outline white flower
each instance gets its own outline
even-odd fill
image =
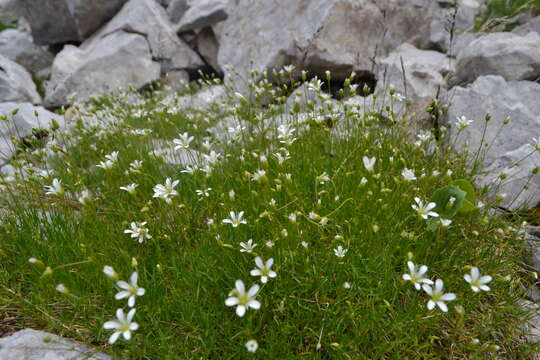
[[[353,286],[348,282],[344,282],[343,284],[343,288],[345,289],[349,289]]]
[[[121,334],[125,340],[131,340],[131,332],[136,330],[140,327],[136,322],[132,322],[136,309],[131,309],[128,313],[126,318],[123,309],[117,309],[116,314],[117,320],[108,321],[102,326],[106,329],[115,329],[115,330],[108,340],[109,344],[114,344]]]
[[[165,184],[158,184],[154,186],[153,191],[154,189],[154,193],[153,197],[155,198],[158,197],[164,199],[167,203],[171,203],[172,201],[170,197],[178,195],[177,191],[174,188],[178,185],[179,181],[179,180],[172,181],[172,179],[171,178],[167,178],[165,182]]]
[[[434,202],[430,202],[425,205],[424,204],[422,200],[417,197],[414,198],[416,205],[413,204],[411,207],[424,219],[428,219],[429,216],[436,217],[440,216],[435,212],[431,211],[432,209],[436,207],[436,205]]]
[[[448,227],[452,222],[452,220],[448,219],[446,219],[440,218],[439,221],[441,225],[441,226],[446,227]]]
[[[246,293],[244,283],[240,280],[235,281],[235,288],[229,294],[229,298],[227,298],[225,302],[226,306],[236,306],[236,313],[239,317],[243,317],[248,308],[259,309],[261,306],[260,302],[255,299],[255,297],[259,290],[259,285],[253,285]]]
[[[61,196],[64,194],[64,190],[60,179],[55,178],[54,180],[53,178],[52,185],[50,186],[45,186],[44,188],[46,191],[45,195],[57,195]]]
[[[260,257],[256,257],[255,260],[256,265],[259,269],[254,269],[249,272],[253,276],[259,276],[261,277],[261,281],[263,284],[267,282],[269,277],[270,278],[274,278],[277,276],[276,272],[275,272],[271,270],[271,266],[273,265],[273,258],[268,259],[266,263],[264,263],[262,259]]]
[[[418,135],[417,133],[417,138],[418,138],[420,142],[425,142],[431,139],[432,135],[431,132],[427,131],[421,131]]]
[[[293,144],[297,139],[294,136],[296,129],[292,128],[290,124],[282,124],[278,126],[278,138],[280,142],[281,143],[289,146]]]
[[[230,224],[235,228],[239,226],[241,224],[247,224],[247,220],[243,219],[244,211],[240,211],[237,215],[234,211],[230,211],[229,216],[230,214],[230,218],[222,219],[222,223]]]
[[[103,269],[103,273],[109,278],[114,280],[118,278],[118,274],[117,274],[112,266],[106,265],[105,265]]]
[[[252,180],[257,182],[263,180],[266,176],[266,172],[265,170],[257,169],[252,175]]]
[[[325,172],[324,172],[316,178],[316,181],[320,183],[318,184],[324,184],[325,182],[329,182],[331,180],[327,173]]]
[[[371,172],[373,171],[376,160],[376,158],[375,157],[369,158],[366,156],[362,157],[363,163],[367,171]]]
[[[424,284],[432,285],[434,281],[424,278],[424,276],[428,269],[427,265],[422,265],[417,269],[416,265],[411,261],[406,262],[410,272],[411,273],[402,275],[403,280],[407,281],[411,281],[417,290],[421,290],[421,285]]]
[[[307,248],[309,245],[309,243],[305,241],[302,241],[301,244],[304,248]]]
[[[185,169],[180,171],[182,172],[181,173],[193,174],[200,169],[199,168],[197,165],[193,165],[187,164]]]
[[[533,146],[534,146],[536,151],[540,151],[540,137],[536,138],[532,138],[533,142]]]
[[[491,291],[490,287],[486,285],[488,283],[492,281],[492,277],[488,275],[481,276],[479,269],[476,267],[471,267],[471,274],[465,274],[464,277],[465,281],[470,284],[471,288],[474,292],[479,292],[480,290],[485,291]]]
[[[213,189],[211,188],[206,188],[208,189],[199,190],[195,190],[197,195],[200,197],[204,197],[202,196],[209,197],[210,195],[210,193],[209,192]]]
[[[360,185],[363,186],[369,181],[364,177],[362,177],[362,179],[360,181]]]
[[[115,151],[110,154],[106,155],[105,156],[106,159],[112,162],[117,162],[118,158],[119,151]]]
[[[188,149],[190,145],[190,144],[194,139],[194,137],[189,135],[187,132],[183,132],[185,133],[178,135],[181,137],[177,139],[173,139],[173,143],[175,144],[174,150],[184,149]]]
[[[130,163],[130,170],[133,171],[137,171],[141,169],[143,164],[143,161],[141,160],[134,160],[134,161]]]
[[[130,194],[135,194],[136,190],[136,189],[139,185],[135,183],[133,183],[125,186],[121,186],[120,189],[126,191]]]
[[[340,257],[338,258],[343,258],[346,254],[348,251],[348,249],[343,248],[340,244],[337,248],[333,249],[335,256]]]
[[[245,344],[245,346],[248,352],[254,353],[256,352],[258,348],[258,344],[256,340],[253,339],[248,341]]]
[[[283,156],[282,153],[278,152],[273,154],[276,158],[278,162],[278,164],[282,164],[287,160],[291,159],[290,154],[288,151],[285,151]]]
[[[456,121],[455,124],[457,125],[458,129],[458,130],[462,130],[469,126],[469,125],[473,123],[473,120],[470,120],[465,117],[466,116],[462,116],[460,117],[456,117]]]
[[[323,84],[321,80],[316,77],[314,77],[308,84],[308,90],[315,92],[320,92]]]
[[[413,181],[417,179],[415,175],[414,170],[408,169],[409,168],[404,168],[401,173],[403,177],[406,181]]]
[[[151,239],[152,237],[149,233],[149,229],[143,226],[147,224],[147,222],[135,223],[137,222],[131,222],[131,229],[128,229],[124,230],[124,233],[129,234],[131,234],[131,238],[138,239],[138,243],[143,243],[145,239]]]
[[[96,166],[98,167],[107,170],[112,169],[114,166],[114,162],[110,160],[105,160],[107,161],[102,161]]]
[[[90,191],[87,189],[83,189],[85,190],[82,190],[78,198],[79,203],[83,204],[84,205],[88,203],[92,200]]]
[[[452,301],[456,299],[456,295],[452,293],[444,293],[443,289],[444,287],[443,281],[440,279],[435,280],[435,288],[427,284],[422,285],[423,290],[432,298],[428,301],[427,306],[428,310],[433,310],[437,306],[444,312],[448,312],[448,308],[444,301]]]
[[[271,248],[274,246],[274,242],[270,240],[268,240],[265,244],[266,247]]]
[[[115,295],[115,299],[118,300],[128,298],[128,307],[134,307],[136,298],[138,296],[143,296],[145,293],[145,289],[141,288],[137,285],[138,277],[138,272],[132,272],[130,279],[130,283],[121,280],[115,284],[122,290]]]
[[[401,101],[405,100],[405,96],[397,92],[393,94],[392,97],[393,100],[399,102],[403,102]]]
[[[242,242],[240,242],[240,246],[243,248],[239,251],[241,252],[244,252],[251,253],[257,245],[258,244],[254,244],[252,239],[249,239],[246,243]]]
[[[228,194],[229,198],[229,199],[233,200],[235,199],[235,195],[236,195],[234,190],[231,189]]]
[[[211,154],[203,154],[203,156],[206,162],[211,165],[216,165],[219,160],[221,156],[221,154],[216,152],[212,150],[210,153]]]
[[[295,212],[294,212],[288,215],[289,222],[290,220],[292,223],[296,223],[297,221],[297,216]]]
[[[61,283],[57,285],[56,288],[57,291],[65,295],[69,293],[69,291],[65,286],[65,285]]]

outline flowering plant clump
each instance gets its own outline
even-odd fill
[[[384,101],[371,101],[353,73],[338,90],[331,74],[310,74],[289,66],[272,74],[256,73],[244,94],[216,80],[200,81],[178,94],[165,87],[142,92],[125,90],[75,106],[77,115],[65,130],[52,130],[47,140],[18,150],[12,163],[14,171],[1,179],[0,282],[4,319],[17,319],[17,326],[37,328],[79,338],[118,359],[216,359],[252,357],[270,359],[324,358],[329,359],[471,359],[526,358],[534,347],[523,342],[523,295],[535,282],[534,274],[523,263],[523,224],[491,210],[498,203],[473,185],[477,167],[448,146],[453,143],[446,126],[432,129],[415,120],[407,110],[410,100],[393,90]],[[223,86],[225,95],[194,109],[193,93],[199,86]],[[462,134],[472,121],[461,117],[447,121]],[[309,79],[304,88],[295,78]]]

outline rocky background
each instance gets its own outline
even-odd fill
[[[506,195],[501,207],[513,210],[523,206],[531,208],[540,204],[540,175],[531,173],[540,163],[540,152],[534,151],[540,144],[540,121],[540,18],[524,15],[509,19],[515,26],[511,32],[472,32],[477,14],[482,11],[485,0],[267,0],[6,0],[0,0],[0,21],[19,25],[0,32],[0,113],[15,119],[17,129],[3,122],[0,129],[4,138],[28,135],[36,125],[35,110],[42,118],[55,116],[48,111],[125,87],[143,88],[152,82],[166,79],[171,84],[197,79],[202,74],[218,76],[244,94],[249,94],[249,80],[252,73],[279,71],[284,65],[295,64],[297,77],[305,69],[311,77],[326,78],[325,71],[331,71],[334,84],[339,84],[354,71],[359,84],[369,86],[370,93],[383,94],[392,86],[409,100],[411,110],[418,116],[426,116],[425,109],[435,101],[451,105],[442,125],[463,116],[474,121],[460,136],[456,147],[475,151],[479,148],[488,112],[492,119],[486,133],[489,151],[484,164],[491,174],[479,180],[482,184],[497,182],[499,174],[506,173],[511,180],[498,187],[499,194]],[[0,146],[0,160],[4,165],[13,154],[8,141]],[[532,152],[520,166],[513,166]],[[500,125],[506,118],[508,124],[501,129]],[[21,109],[16,115],[11,114],[15,108]]]

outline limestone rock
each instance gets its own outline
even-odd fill
[[[419,41],[419,47],[423,49],[435,50],[447,53],[457,54],[456,44],[461,41],[461,37],[473,28],[477,14],[481,10],[484,0],[461,0],[458,7],[456,8],[453,1],[440,1],[433,1],[431,7],[431,20],[421,33]],[[451,50],[450,37],[450,32],[453,28],[454,34],[454,38]]]
[[[60,116],[48,111],[42,107],[33,105],[29,103],[19,103],[7,102],[5,103],[0,103],[0,117],[3,116],[7,117],[8,121],[0,121],[0,137],[4,140],[0,142],[0,164],[4,164],[10,160],[15,153],[16,150],[10,137],[19,137],[23,138],[32,134],[32,129],[40,127],[47,129],[54,119],[61,127],[64,125],[64,118]],[[18,110],[15,115],[12,113],[16,110]]]
[[[222,69],[219,67],[218,60],[217,55],[218,57],[219,45],[215,35],[211,27],[206,27],[199,32],[196,39],[196,47],[198,52],[203,58],[205,62],[213,68],[217,73],[221,73]]]
[[[189,95],[183,96],[178,99],[178,105],[181,107],[189,107],[194,108],[199,110],[203,110],[208,108],[213,105],[217,105],[226,100],[227,98],[227,91],[225,87],[221,85],[216,86],[208,86],[203,88],[194,95]]]
[[[512,32],[513,33],[520,35],[526,35],[530,32],[535,32],[540,34],[540,16],[535,17],[524,24],[519,26],[515,28]]]
[[[219,66],[225,71],[226,81],[233,77],[233,71],[239,72],[243,80],[234,84],[241,90],[246,90],[246,82],[251,70],[262,71],[270,69],[281,69],[284,65],[293,64],[300,68],[309,70],[312,75],[323,75],[326,70],[331,70],[335,79],[345,79],[353,70],[360,74],[373,71],[374,58],[386,55],[396,47],[416,35],[428,13],[430,1],[418,0],[375,0],[299,0],[295,1],[283,0],[250,1],[241,0],[229,2],[228,19],[215,28],[220,47],[218,57]]]
[[[425,108],[430,105],[440,89],[445,87],[444,77],[451,71],[449,58],[440,52],[425,50],[420,50],[409,44],[403,44],[385,58],[379,61],[377,75],[378,80],[375,92],[382,95],[391,87],[401,94],[406,95],[407,99],[411,100],[414,107],[414,112],[419,114],[424,112]]]
[[[227,9],[227,0],[199,0],[192,3],[192,5],[184,14],[181,18],[177,28],[179,32],[199,29],[216,24],[217,23],[226,20],[228,16]]]
[[[83,101],[95,95],[101,95],[114,90],[131,86],[139,88],[152,81],[160,78],[160,67],[158,63],[154,62],[146,39],[141,35],[117,31],[94,41],[86,47],[65,46],[63,51],[55,58],[51,79],[47,85],[45,103],[49,106],[58,106],[67,104],[72,96],[79,101]]]
[[[484,75],[499,75],[503,77],[507,80],[530,80],[534,81],[540,77],[540,34],[532,32],[524,36],[511,33],[493,33],[482,36],[473,41],[465,48],[460,53],[457,59],[456,70],[456,75],[451,81],[452,84],[466,84],[472,82],[478,77]]]
[[[32,33],[35,43],[40,45],[59,44],[65,43],[71,41],[82,41],[93,33],[102,25],[114,16],[115,13],[119,10],[126,0],[44,0],[37,1],[33,0],[18,0],[21,15],[29,22],[32,29]]]
[[[154,0],[129,0],[113,19],[89,40],[82,45],[82,48],[90,47],[94,42],[111,33],[121,30],[126,32],[139,34],[145,37],[150,47],[151,51],[152,57],[161,63],[163,73],[173,70],[195,70],[203,66],[203,63],[198,55],[184,42],[178,37],[163,7]]]
[[[31,75],[20,65],[1,55],[0,56],[0,102],[30,102],[36,104],[41,103],[41,98],[36,89],[36,86],[32,79]]]
[[[512,211],[522,208],[531,208],[540,204],[540,174],[533,174],[533,170],[540,165],[540,152],[536,151],[535,147],[529,144],[525,144],[517,149],[509,152],[495,159],[491,165],[485,169],[486,174],[479,179],[479,182],[484,185],[492,185],[496,189],[497,193],[492,196],[504,194],[504,198],[500,205],[504,208]],[[499,178],[500,174],[506,174],[506,179],[501,182]]]
[[[540,134],[540,101],[540,84],[528,81],[507,81],[499,76],[482,76],[466,87],[455,87],[449,91],[450,106],[448,112],[448,121],[454,124],[457,117],[464,116],[474,122],[460,133],[456,143],[457,150],[467,150],[474,153],[478,150],[484,129],[486,114],[490,114],[492,118],[488,124],[486,131],[485,138],[488,145],[484,146],[483,153],[489,145],[489,150],[485,156],[485,165],[489,166],[497,158],[519,148],[526,143],[530,143],[533,136]],[[508,117],[511,121],[498,133],[503,121]],[[457,135],[457,129],[453,124],[451,137]]]
[[[8,29],[0,32],[0,54],[19,64],[32,73],[35,74],[51,66],[55,56],[49,51],[42,47],[34,44],[30,34],[14,29]]]
[[[189,8],[188,0],[171,0],[167,8],[167,12],[171,21],[176,24],[184,15]]]
[[[110,356],[96,351],[85,345],[78,342],[41,331],[26,329],[15,333],[10,336],[0,339],[0,358],[3,360],[88,360],[113,360]]]

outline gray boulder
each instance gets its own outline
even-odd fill
[[[504,208],[512,211],[522,208],[532,208],[540,204],[540,173],[534,174],[533,170],[540,166],[540,151],[536,151],[535,147],[529,144],[525,144],[517,149],[509,152],[495,159],[491,165],[485,169],[486,174],[479,179],[480,184],[493,186],[496,192],[491,195],[500,195],[504,197],[500,205]],[[507,177],[501,181],[499,176],[503,174]]]
[[[145,37],[141,35],[117,31],[93,41],[85,47],[65,46],[63,51],[56,56],[54,63],[51,78],[46,87],[45,103],[49,106],[58,106],[68,104],[72,97],[79,101],[83,101],[95,95],[101,95],[117,89],[131,86],[139,88],[152,81],[160,78],[160,65],[152,60],[152,55]]]
[[[197,35],[196,42],[196,46],[198,53],[203,58],[205,62],[213,68],[218,73],[222,72],[222,69],[219,67],[218,58],[219,45],[214,32],[211,27],[206,27],[200,31]]]
[[[210,26],[227,19],[228,15],[227,10],[228,0],[198,0],[197,2],[193,2],[192,6],[184,13],[178,25],[178,32],[201,29],[207,26]]]
[[[7,337],[0,339],[0,358],[3,360],[99,360],[113,360],[110,356],[96,351],[81,343],[46,332],[29,329],[25,329],[17,332]]]
[[[171,21],[176,24],[184,15],[189,8],[188,0],[171,0],[167,8],[167,12]]]
[[[524,36],[511,33],[493,33],[482,36],[473,41],[465,48],[460,53],[457,59],[456,70],[456,75],[451,81],[452,84],[465,84],[473,81],[478,77],[484,75],[499,75],[508,80],[537,80],[540,76],[540,34],[531,32]]]
[[[160,62],[162,66],[162,72],[165,73],[171,70],[196,70],[204,65],[199,56],[183,41],[178,37],[163,7],[154,0],[129,0],[117,15],[106,25],[90,39],[81,46],[84,49],[93,46],[94,42],[114,32],[121,30],[126,32],[139,34],[145,37],[151,50],[152,58]]]
[[[32,134],[32,129],[37,128],[41,128],[46,129],[50,128],[51,123],[54,119],[61,127],[64,126],[64,118],[49,111],[40,106],[34,106],[29,103],[18,103],[9,102],[5,103],[0,103],[0,117],[7,117],[7,121],[0,121],[0,136],[3,140],[0,143],[0,166],[6,163],[12,158],[16,151],[16,149],[11,139],[12,137],[19,138],[23,138]]]
[[[528,81],[507,81],[499,76],[482,76],[466,87],[455,87],[449,91],[449,98],[448,121],[453,124],[451,130],[451,137],[457,136],[458,130],[454,124],[457,117],[464,116],[474,122],[460,132],[456,142],[457,149],[476,153],[480,145],[485,125],[485,114],[490,114],[492,118],[488,123],[482,152],[487,151],[484,162],[487,167],[497,158],[519,148],[526,143],[530,143],[532,136],[540,134],[540,101],[540,84]],[[510,117],[510,122],[500,130],[504,119]]]
[[[279,0],[253,1],[242,0],[229,2],[228,19],[215,28],[220,47],[218,57],[219,66],[224,69],[227,82],[234,77],[234,72],[239,72],[243,80],[235,84],[241,91],[247,88],[247,80],[251,70],[261,71],[279,69],[288,64],[293,64],[300,68],[307,69],[314,75],[323,75],[326,70],[331,70],[335,79],[345,79],[353,70],[360,74],[373,71],[374,58],[385,56],[399,45],[415,36],[423,25],[428,13],[430,1],[416,0],[373,1],[369,0]]]
[[[512,30],[512,34],[513,33],[520,35],[526,35],[530,32],[533,32],[540,33],[540,16],[535,17],[524,24],[517,27]]]
[[[425,108],[430,105],[439,91],[445,87],[445,76],[451,71],[449,58],[440,52],[425,50],[420,50],[409,44],[403,44],[393,52],[379,61],[377,75],[378,80],[375,92],[384,95],[391,86],[400,94],[406,95],[407,99],[411,100],[414,107],[414,112],[418,114],[425,112]]]
[[[215,86],[208,86],[204,87],[195,94],[182,96],[178,100],[178,106],[185,108],[185,107],[194,109],[201,110],[207,109],[214,105],[219,105],[227,100],[227,89],[222,85],[217,85]]]
[[[476,16],[482,7],[484,0],[461,0],[456,8],[453,1],[440,0],[432,2],[431,9],[431,20],[421,33],[418,42],[420,48],[425,49],[440,51],[447,53],[457,54],[456,47],[461,41],[461,37],[473,28]],[[454,32],[454,36],[452,48],[450,42],[452,27]]]
[[[32,79],[31,75],[20,65],[1,55],[0,56],[0,102],[8,102],[12,101],[17,102],[30,102],[36,104],[41,103],[41,98],[36,89],[36,86]]]
[[[71,41],[82,41],[93,33],[102,25],[114,16],[114,15],[122,6],[127,0],[42,0],[38,1],[32,0],[18,0],[18,6],[19,12],[29,23],[32,29],[32,34],[36,44],[44,45],[65,43]]]
[[[48,68],[51,66],[55,56],[49,51],[42,47],[34,44],[30,34],[14,29],[8,29],[0,32],[0,54],[17,63],[24,67],[31,73],[36,74],[43,70]]]

